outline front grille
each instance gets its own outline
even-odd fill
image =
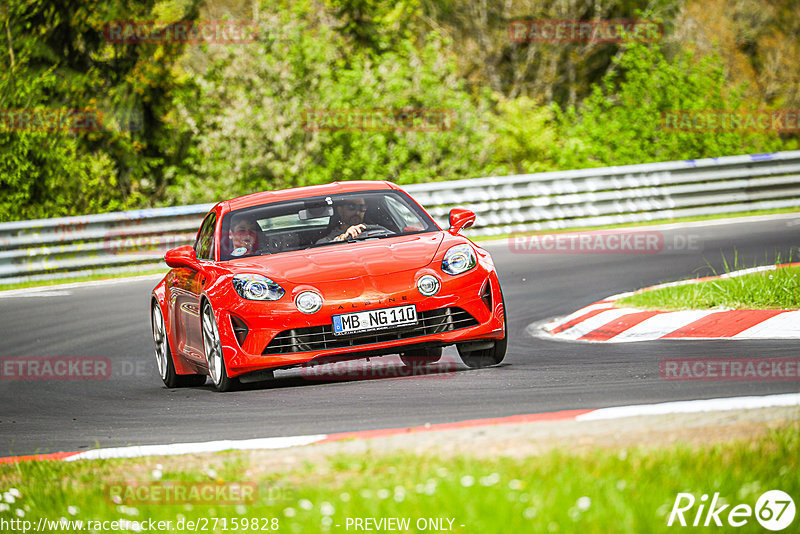
[[[262,354],[269,355],[354,347],[418,337],[471,327],[479,324],[477,320],[462,308],[451,307],[440,309],[418,312],[418,323],[409,327],[386,331],[373,332],[343,336],[334,335],[332,325],[327,325],[286,330],[280,333],[267,345]]]

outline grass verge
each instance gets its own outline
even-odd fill
[[[28,288],[42,287],[81,282],[114,279],[135,277],[148,275],[165,274],[169,269],[154,269],[130,273],[104,274],[89,275],[81,277],[68,278],[53,280],[44,280],[24,282],[16,284],[0,284],[0,291]]]
[[[620,307],[632,307],[648,309],[670,310],[724,308],[743,309],[793,309],[800,308],[800,266],[793,266],[728,278],[711,280],[645,291],[618,300],[616,304]]]
[[[209,532],[246,531],[312,532],[355,532],[355,520],[409,519],[407,532],[442,530],[471,533],[546,532],[670,532],[677,528],[666,525],[678,492],[692,493],[697,498],[718,492],[722,503],[731,505],[720,517],[724,523],[731,508],[738,503],[754,507],[761,493],[778,488],[796,499],[800,494],[800,423],[793,421],[778,426],[749,441],[729,441],[696,447],[681,444],[657,448],[594,448],[580,454],[561,447],[536,457],[479,459],[468,456],[443,457],[405,453],[337,455],[280,472],[269,471],[257,477],[246,453],[225,452],[214,456],[215,466],[194,464],[191,457],[81,462],[30,462],[0,466],[0,484],[5,506],[0,507],[0,520],[28,520],[35,526],[39,519],[100,522],[125,520],[128,531],[155,531],[132,522],[170,521],[160,532],[204,531]],[[214,498],[193,503],[165,504],[152,497],[170,485],[212,484],[220,488],[231,482],[256,483],[255,502],[224,504]],[[754,516],[738,532],[764,532]],[[691,526],[699,506],[684,514]]]

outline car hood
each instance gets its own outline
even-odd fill
[[[428,233],[330,245],[305,250],[232,260],[225,263],[234,273],[241,272],[258,273],[276,280],[282,280],[294,283],[313,283],[352,279],[367,276],[379,276],[388,273],[421,268],[431,263],[443,239],[443,232]]]

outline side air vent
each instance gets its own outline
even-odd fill
[[[231,320],[233,331],[239,345],[242,346],[248,334],[249,330],[245,322],[241,319],[231,314]]]

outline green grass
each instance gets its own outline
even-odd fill
[[[0,466],[0,493],[15,488],[20,494],[0,515],[0,519],[18,519],[17,510],[34,523],[40,518],[82,520],[172,520],[172,533],[178,520],[218,519],[216,532],[223,532],[220,521],[225,519],[231,532],[233,518],[278,518],[279,532],[355,532],[354,528],[346,529],[348,518],[410,518],[412,526],[420,518],[453,518],[453,531],[466,533],[553,532],[607,533],[614,532],[671,532],[681,528],[665,526],[678,492],[691,492],[699,501],[700,495],[718,492],[725,503],[753,505],[765,490],[780,489],[797,498],[800,494],[800,423],[795,421],[770,430],[748,442],[731,441],[694,448],[686,445],[644,449],[596,448],[584,453],[571,453],[568,448],[557,448],[538,457],[481,460],[466,455],[450,458],[406,453],[339,455],[313,463],[307,461],[290,470],[271,471],[249,463],[249,455],[230,452],[212,456],[215,465],[213,473],[207,462],[186,457],[68,463],[56,462],[30,462]],[[200,504],[184,505],[114,503],[109,498],[107,485],[132,480],[151,481],[257,482],[259,493],[255,503],[242,505]],[[753,517],[739,532],[764,532]],[[697,505],[686,515],[692,522]]]
[[[0,291],[27,288],[42,287],[72,283],[90,281],[125,278],[155,274],[165,274],[169,269],[155,269],[132,273],[101,274],[82,276],[84,277],[67,278],[52,280],[45,280],[24,282],[16,284],[0,284]]]
[[[616,304],[619,307],[634,307],[648,309],[671,310],[724,308],[743,309],[793,309],[800,308],[800,265],[724,279],[717,279],[695,283],[646,291],[619,299]]]

